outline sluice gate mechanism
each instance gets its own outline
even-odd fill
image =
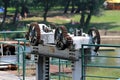
[[[68,33],[68,32],[65,26],[60,26],[53,29],[45,25],[45,24],[44,24],[33,23],[29,24],[29,29],[26,35],[26,39],[30,41],[31,47],[31,53],[35,55],[36,56],[37,54],[36,61],[36,66],[37,64],[36,70],[37,76],[37,80],[50,80],[50,75],[49,77],[50,71],[49,73],[50,61],[50,57],[53,57],[61,59],[70,60],[74,63],[71,64],[74,65],[72,71],[72,80],[81,80],[82,76],[81,75],[82,68],[81,63],[81,50],[82,44],[100,44],[100,36],[98,30],[94,29],[90,29],[88,33],[89,34],[84,33],[80,30],[78,30],[76,29],[74,33],[73,31],[73,34]],[[91,52],[95,54],[97,54],[97,52],[99,48],[100,47],[97,46],[93,47],[84,47],[84,50],[87,51]]]

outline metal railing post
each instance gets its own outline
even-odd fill
[[[6,41],[6,33],[2,34],[4,35],[4,41]]]
[[[59,58],[59,80],[61,80],[61,60]]]
[[[26,70],[25,66],[26,68],[26,61],[25,57],[26,53],[25,50],[26,52],[26,44],[27,40],[25,39],[16,39],[19,43],[19,45],[21,40],[24,44],[22,45],[24,45],[23,52],[23,56],[22,54],[23,60],[23,80],[25,80],[26,73],[25,69]]]
[[[85,80],[85,70],[84,66],[85,62],[84,59],[85,61],[84,54],[84,46],[82,44],[81,53],[81,57],[82,65],[81,63],[82,67],[82,79],[80,80]]]
[[[25,69],[26,64],[25,53],[25,52],[23,52],[23,80],[25,80],[26,70],[25,72],[26,67]],[[26,45],[25,47],[26,41],[24,39],[23,43],[24,41],[24,51],[26,50]]]
[[[18,49],[17,53],[18,61],[18,73],[20,73],[20,60],[19,62],[20,56],[20,47],[18,46],[18,48],[16,49]],[[19,45],[20,45],[20,41],[18,41],[18,45]]]

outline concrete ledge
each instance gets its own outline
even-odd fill
[[[120,31],[113,31],[103,30],[99,30],[100,35],[103,36],[120,36]]]
[[[101,36],[101,44],[118,44],[116,45],[120,44],[120,36]]]
[[[111,47],[100,47],[100,49],[98,50],[103,51],[113,51],[117,48]]]

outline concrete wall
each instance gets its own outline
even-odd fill
[[[103,30],[99,30],[100,35],[103,36],[120,36],[120,31],[113,31]]]
[[[103,30],[98,31],[100,32],[101,40],[101,44],[120,44],[120,31],[111,31]]]

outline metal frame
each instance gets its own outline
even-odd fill
[[[50,77],[49,72],[50,74],[49,69],[48,67],[50,66],[49,61],[49,57],[53,57],[61,59],[69,60],[72,61],[74,66],[72,68],[72,80],[81,80],[82,76],[81,71],[82,71],[81,58],[81,50],[72,51],[66,50],[68,49],[64,50],[60,50],[56,49],[56,47],[52,45],[52,48],[51,45],[40,45],[36,46],[32,46],[32,53],[36,55],[38,55],[36,65],[37,66],[36,69],[37,67],[36,72],[37,76],[36,77],[37,80],[50,80],[49,75]],[[84,49],[88,49],[90,48],[86,48]],[[46,76],[47,74],[47,78]],[[49,63],[46,63],[47,62]]]
[[[92,46],[106,47],[113,47],[120,48],[120,45],[106,44],[94,45],[96,44],[83,44],[82,47],[82,53],[81,51],[82,54],[81,55],[82,59],[81,64],[82,62],[81,66],[82,64],[82,80],[86,80],[86,77],[97,78],[111,79],[120,79],[118,77],[108,76],[103,76],[105,77],[101,76],[94,76],[86,75],[86,72],[85,67],[92,67],[105,68],[109,68],[114,69],[112,68],[116,69],[120,69],[120,66],[106,66],[102,65],[104,66],[100,66],[93,64],[95,65],[87,64],[85,62],[85,57],[97,57],[110,58],[120,58],[120,57],[114,56],[115,57],[111,56],[101,56],[97,55],[99,56],[91,55],[85,55],[84,51],[84,47],[87,46],[91,47]]]
[[[23,72],[23,80],[25,80],[25,47],[24,49],[21,45],[17,44],[9,44],[4,42],[0,42],[0,44],[5,44],[17,47],[20,47],[22,49],[23,57],[24,61],[23,59],[23,66],[24,64],[23,69],[24,69]],[[20,63],[18,62],[16,65],[20,66]],[[19,55],[19,51],[18,54],[16,55]],[[18,59],[19,60],[19,56]],[[19,72],[19,69],[18,70]]]

